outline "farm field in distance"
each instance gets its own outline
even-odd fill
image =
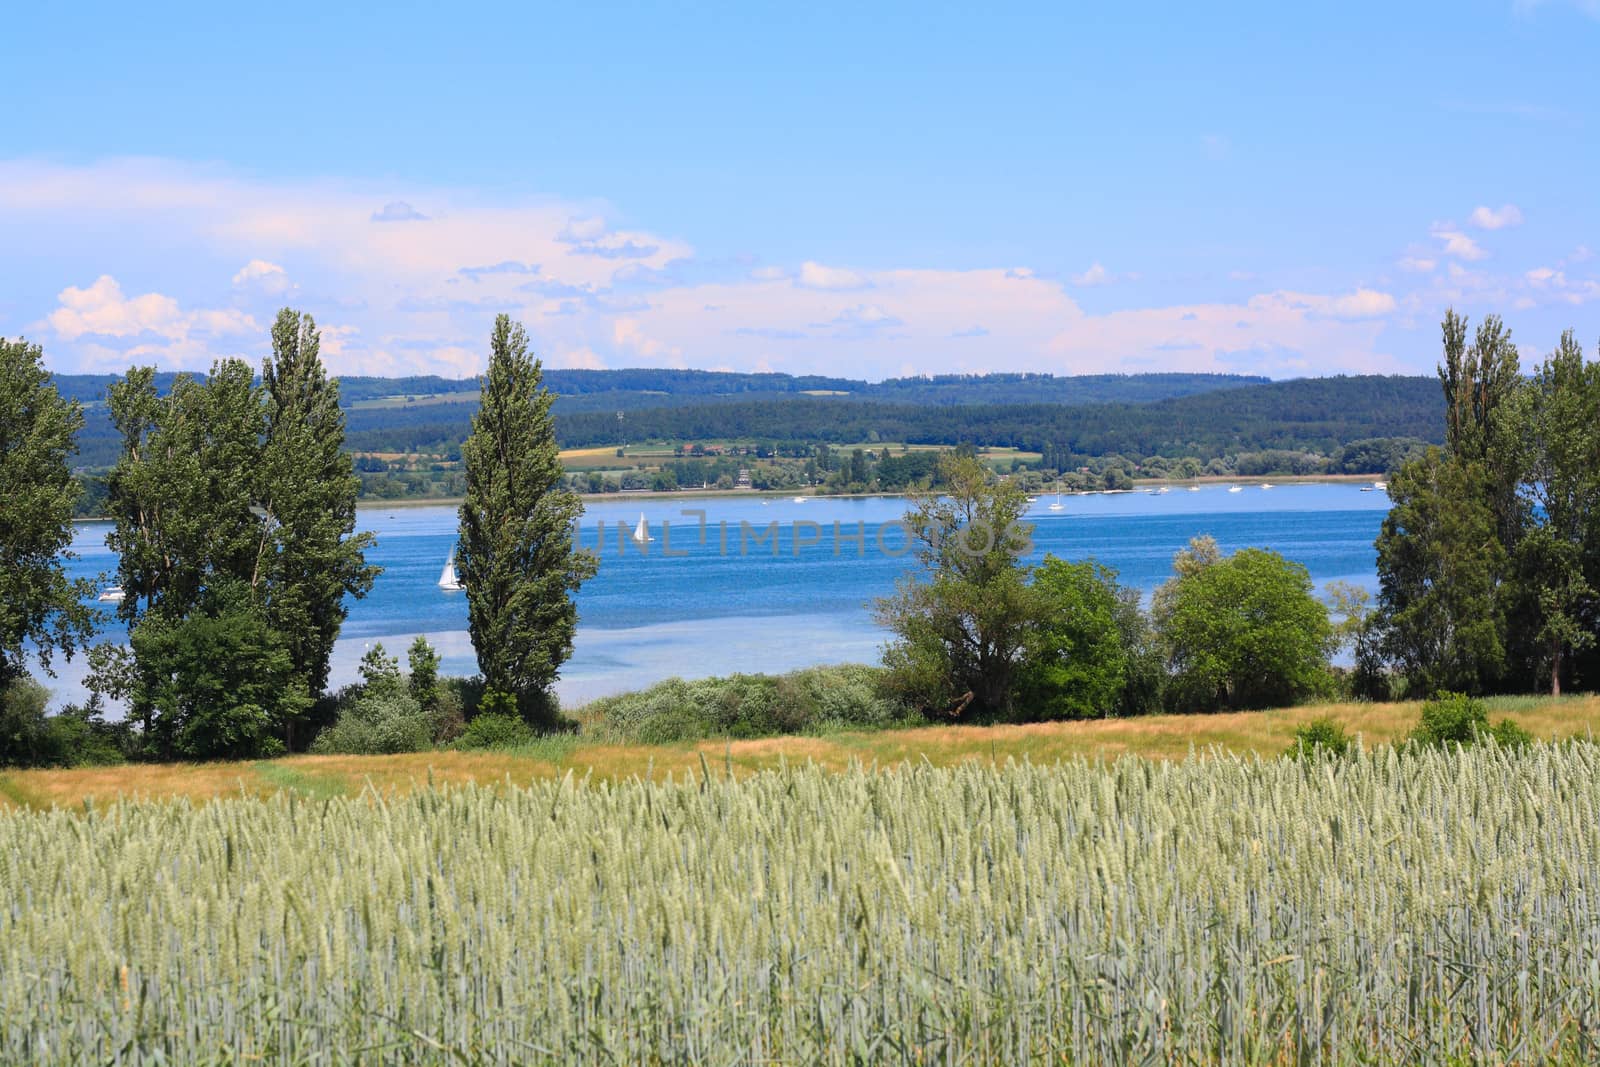
[[[810,762],[830,771],[845,772],[854,762],[888,769],[906,762],[943,766],[1024,760],[1043,765],[1070,758],[1111,759],[1127,755],[1170,761],[1219,749],[1238,755],[1278,756],[1290,745],[1295,728],[1323,715],[1337,720],[1370,747],[1401,739],[1417,724],[1419,702],[1316,705],[1265,711],[985,726],[946,726],[657,745],[596,743],[580,736],[547,738],[525,749],[490,751],[432,751],[383,756],[294,756],[273,760],[200,764],[140,764],[72,769],[0,771],[0,808],[79,808],[87,798],[99,806],[123,797],[201,801],[222,797],[265,796],[284,791],[317,798],[358,795],[368,787],[404,791],[432,783],[524,784],[573,774],[608,780],[731,771],[736,776]],[[1558,697],[1505,697],[1487,701],[1492,715],[1509,717],[1541,740],[1600,736],[1600,695]]]

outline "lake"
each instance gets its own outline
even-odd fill
[[[599,572],[577,595],[580,622],[574,655],[565,666],[557,689],[568,706],[609,693],[639,688],[668,677],[782,671],[815,664],[877,660],[885,635],[871,620],[870,601],[891,591],[910,563],[899,524],[906,502],[894,497],[805,499],[688,495],[595,501],[587,503],[580,542],[593,551],[603,522],[605,537]],[[1223,487],[1061,497],[1062,510],[1048,510],[1055,497],[1042,496],[1027,517],[1035,524],[1033,557],[1095,558],[1147,593],[1169,576],[1172,556],[1194,536],[1210,533],[1226,551],[1253,546],[1270,548],[1306,566],[1320,587],[1335,579],[1375,588],[1373,543],[1389,503],[1386,495],[1349,484],[1294,484],[1265,489],[1243,482],[1238,493]],[[351,682],[363,651],[376,641],[398,655],[420,632],[440,650],[446,674],[475,674],[463,593],[443,592],[436,583],[455,538],[456,512],[452,506],[380,506],[360,508],[360,525],[378,536],[369,560],[384,568],[370,595],[353,603],[333,660],[332,684]],[[84,523],[76,529],[71,574],[90,577],[115,570],[115,557],[103,546],[108,524]],[[58,664],[54,703],[81,698],[82,663]],[[643,556],[628,537],[643,512],[654,538]]]

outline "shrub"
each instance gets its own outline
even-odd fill
[[[0,691],[0,766],[45,766],[60,763],[60,756],[45,710],[48,700],[48,691],[31,678],[24,677],[13,680]]]
[[[1423,705],[1420,722],[1412,737],[1416,742],[1437,746],[1451,743],[1471,744],[1481,730],[1487,729],[1487,711],[1482,701],[1462,693],[1441,691]]]
[[[1522,747],[1532,742],[1532,735],[1507,717],[1491,726],[1488,721],[1486,705],[1479,699],[1458,692],[1439,692],[1423,705],[1420,723],[1410,738],[1416,743],[1434,746],[1450,744],[1469,745],[1484,738],[1491,738],[1499,745],[1507,747]]]
[[[321,732],[312,746],[312,751],[321,754],[383,754],[419,751],[431,747],[433,735],[432,717],[404,689],[381,687],[359,693],[340,713],[334,724]]]
[[[1319,717],[1297,728],[1294,734],[1294,739],[1287,754],[1297,759],[1314,759],[1321,755],[1344,757],[1352,746],[1352,740],[1342,724],[1329,717]]]
[[[46,714],[49,691],[31,677],[20,677],[0,689],[0,766],[35,767],[90,766],[124,762],[128,728],[125,723],[107,724],[102,718],[97,700],[92,698],[86,706],[69,705],[56,715]]]
[[[622,740],[647,743],[665,743],[715,737],[737,738],[855,728],[874,729],[892,725],[906,718],[903,709],[881,691],[882,670],[857,664],[806,669],[778,676],[747,674],[687,681],[675,677],[639,692],[623,694],[595,701],[582,713],[593,731]]]
[[[481,713],[467,723],[464,730],[455,742],[455,747],[461,749],[481,749],[502,748],[528,744],[534,741],[537,735],[519,716],[498,712]]]

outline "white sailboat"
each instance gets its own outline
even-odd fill
[[[1229,493],[1234,493],[1243,492],[1242,487],[1238,486],[1230,486],[1228,490]]]
[[[1049,506],[1048,510],[1053,511],[1058,511],[1063,509],[1061,498],[1060,490],[1058,481],[1055,497],[1055,501]]]
[[[97,597],[98,602],[117,603],[122,602],[126,597],[125,590],[119,585],[112,585],[103,590]]]
[[[641,512],[638,523],[633,533],[632,538],[636,543],[645,543],[653,540],[648,527],[644,514]]]
[[[451,592],[464,590],[464,586],[459,579],[454,564],[454,548],[448,556],[438,582],[439,588],[444,591]]]

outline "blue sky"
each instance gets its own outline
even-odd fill
[[[429,6],[274,5],[235,12],[218,5],[34,5],[9,14],[0,52],[0,333],[39,340],[57,370],[123,370],[131,361],[200,369],[221,354],[260,358],[272,310],[286,302],[316,314],[339,372],[469,374],[481,369],[489,322],[502,309],[523,320],[548,363],[565,366],[669,365],[881,376],[958,371],[1224,370],[1274,375],[1431,370],[1443,308],[1504,315],[1532,362],[1569,326],[1591,347],[1600,333],[1600,2],[1272,5],[709,6],[481,5],[466,13]]]

